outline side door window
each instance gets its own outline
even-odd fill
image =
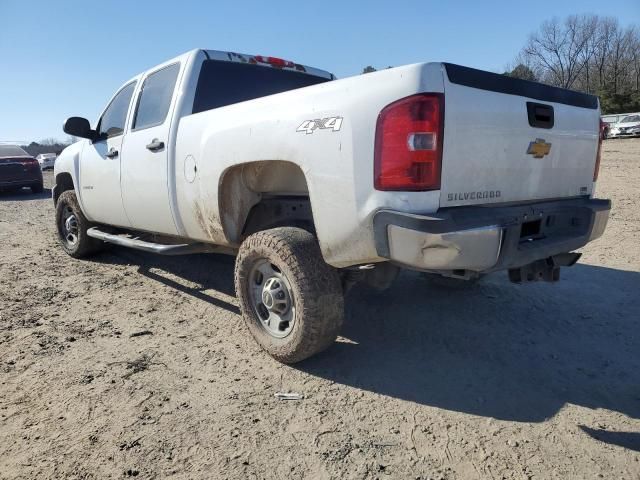
[[[132,82],[121,89],[113,99],[103,114],[98,124],[97,129],[101,139],[104,139],[120,135],[124,132],[125,123],[130,103],[135,87],[136,82]]]
[[[163,124],[168,114],[179,69],[179,64],[173,64],[149,75],[144,81],[140,95],[132,128],[133,131],[140,130]]]

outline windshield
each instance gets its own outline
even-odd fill
[[[628,116],[624,118],[621,122],[621,123],[625,123],[640,122],[640,115],[631,115],[633,116]]]
[[[206,60],[202,66],[196,90],[192,113],[196,113],[232,104],[329,81],[329,79],[300,72],[234,62]]]
[[[0,145],[0,157],[10,157],[31,156],[21,148],[17,146],[9,145]]]

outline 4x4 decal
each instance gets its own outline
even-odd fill
[[[304,132],[307,134],[312,134],[315,130],[320,129],[331,129],[335,132],[340,130],[343,121],[343,117],[329,117],[327,118],[310,120],[306,120],[297,128],[296,132]]]

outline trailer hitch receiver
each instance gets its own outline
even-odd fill
[[[572,266],[578,261],[582,254],[580,253],[570,252],[572,253],[563,253],[546,258],[518,268],[510,269],[508,272],[509,280],[514,283],[521,283],[538,281],[555,282],[559,281],[560,277],[560,267],[567,267]]]

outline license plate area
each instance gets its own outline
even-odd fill
[[[521,225],[520,237],[521,241],[530,241],[536,238],[540,237],[542,225],[542,220],[538,218],[537,220],[525,222]]]
[[[520,233],[519,244],[521,248],[533,247],[534,244],[541,243],[558,241],[564,239],[576,237],[586,234],[589,228],[590,219],[589,212],[585,209],[561,209],[548,212],[541,211],[537,211],[533,220],[530,216],[523,219],[520,228]]]

